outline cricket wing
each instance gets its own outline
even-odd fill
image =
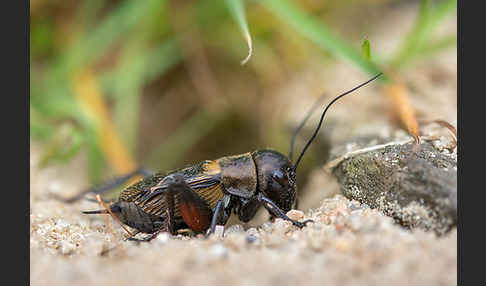
[[[202,199],[208,203],[211,209],[215,208],[217,201],[223,197],[223,190],[221,182],[221,171],[218,164],[214,161],[205,161],[194,166],[170,173],[169,175],[175,174],[182,175],[185,181]],[[145,189],[136,194],[134,202],[142,208],[147,213],[155,215],[165,216],[168,205],[165,199],[164,193],[166,192],[168,185],[167,181],[162,178],[160,181],[152,186],[152,184],[147,185]],[[175,193],[175,208],[174,213],[175,217],[180,217],[180,196]]]

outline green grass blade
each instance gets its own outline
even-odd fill
[[[149,49],[143,45],[135,44],[127,46],[121,58],[121,62],[115,70],[102,76],[101,81],[104,93],[114,98],[114,121],[121,137],[129,150],[134,151],[136,142],[140,106],[139,97],[142,93],[142,88],[154,79],[159,78],[171,68],[180,62],[182,58],[175,41],[171,39],[156,47]]]
[[[68,70],[76,69],[81,66],[87,65],[106,53],[111,46],[125,34],[133,29],[145,16],[158,7],[165,4],[166,0],[157,0],[135,1],[128,0],[121,3],[114,11],[110,13],[105,20],[91,31],[87,32],[85,37],[83,37],[78,41],[68,50],[62,58],[60,62],[64,62]]]
[[[83,143],[83,137],[77,127],[76,127],[68,123],[57,128],[57,131],[52,140],[46,144],[46,145],[39,161],[39,167],[41,168],[46,166],[49,162],[53,161],[62,162],[66,162],[73,158],[80,150]]]
[[[272,12],[285,23],[289,25],[302,35],[324,50],[330,53],[337,58],[345,60],[359,67],[370,74],[375,75],[382,70],[374,63],[363,58],[358,50],[334,34],[329,27],[313,16],[307,13],[295,5],[291,1],[285,0],[265,0],[258,2]],[[382,76],[380,80],[387,80],[387,76]]]
[[[244,60],[240,61],[243,66],[249,60],[252,55],[253,46],[252,45],[252,41],[248,26],[246,19],[245,12],[243,4],[241,0],[225,0],[225,2],[230,11],[232,15],[235,19],[247,42],[249,50],[248,56]]]
[[[441,2],[432,12],[429,19],[429,26],[430,30],[432,30],[443,20],[453,12],[457,9],[457,0],[446,0],[442,2]]]
[[[41,140],[46,140],[48,139],[55,134],[55,129],[42,115],[36,108],[32,106],[32,102],[31,104],[30,109],[30,134],[31,138],[33,138]]]
[[[371,61],[371,54],[370,41],[366,38],[365,38],[362,43],[361,47],[361,51],[362,57],[369,61]]]
[[[129,72],[132,70],[138,70],[143,73],[139,76],[144,79],[143,84],[146,84],[167,72],[171,68],[182,61],[182,57],[180,51],[174,39],[168,39],[166,42],[143,53],[146,55],[143,57],[137,57],[122,67],[115,71],[104,73],[106,74],[101,75],[101,82],[107,95],[116,94],[117,90],[118,78],[124,71]]]
[[[440,3],[433,9],[432,4],[429,0],[423,0],[421,2],[417,19],[412,30],[408,33],[395,56],[388,61],[390,65],[397,69],[402,67],[412,59],[418,57],[417,53],[421,53],[424,49],[422,47],[426,45],[431,33],[436,26],[457,7],[457,0],[447,0]]]
[[[139,107],[140,109],[140,96],[144,81],[144,74],[143,70],[146,60],[145,56],[146,49],[138,44],[140,42],[134,42],[134,44],[128,44],[121,58],[121,62],[117,69],[117,74],[115,84],[114,97],[115,97],[113,113],[114,119],[114,124],[124,144],[133,155],[135,148],[137,134]]]
[[[94,129],[90,129],[86,134],[87,159],[88,167],[88,175],[91,182],[97,183],[103,180],[102,176],[103,172],[102,171],[106,166],[105,156],[103,153],[101,148],[98,143],[96,133]]]
[[[427,27],[429,20],[431,9],[431,2],[428,0],[422,0],[420,4],[419,11],[416,21],[412,29],[405,38],[402,45],[400,49],[394,58],[390,61],[390,65],[398,68],[402,66],[415,53],[417,48],[424,39],[426,35]]]
[[[39,80],[40,75],[36,73],[32,73],[31,80],[32,85],[31,106],[46,116],[51,116],[57,118],[77,118],[82,115],[77,105],[72,96],[72,92],[68,84],[71,79],[69,78],[71,69],[76,69],[90,64],[100,56],[106,53],[113,43],[135,26],[138,22],[141,19],[154,8],[164,4],[166,0],[150,0],[148,1],[126,1],[121,3],[106,19],[70,48],[64,52],[60,59],[44,72],[43,80]]]
[[[454,47],[457,47],[457,35],[452,35],[450,36],[444,37],[438,40],[431,42],[424,46],[422,46],[417,49],[417,53],[415,55],[414,59],[421,57],[425,57],[433,55],[443,50]]]

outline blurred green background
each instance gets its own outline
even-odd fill
[[[434,56],[447,49],[456,49],[456,30],[440,34],[436,31],[444,22],[456,17],[456,1],[338,0],[323,1],[307,0],[226,1],[101,0],[67,1],[57,0],[31,0],[30,129],[31,140],[43,144],[41,167],[50,164],[64,164],[80,154],[86,157],[90,183],[97,183],[115,174],[125,173],[140,165],[156,171],[166,171],[204,160],[271,147],[287,155],[292,130],[300,123],[282,108],[287,99],[279,93],[287,88],[286,84],[311,63],[332,71],[336,63],[343,63],[358,70],[367,78],[381,71],[386,72],[379,85],[390,86],[415,63]],[[391,13],[399,13],[403,10],[414,11],[413,21],[407,24],[403,33],[394,35],[393,45],[378,48],[370,35],[390,22],[382,22]],[[299,171],[299,182],[304,183],[309,170],[325,162],[329,146],[321,139],[310,150]],[[323,86],[315,86],[312,94],[294,94],[316,99]],[[308,138],[314,126],[310,124],[299,137]],[[405,126],[414,125],[402,117]],[[343,91],[354,86],[339,86]],[[299,142],[297,150],[301,149],[304,142]],[[306,116],[302,109],[300,118]]]

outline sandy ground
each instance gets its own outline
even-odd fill
[[[319,207],[303,212],[291,211],[294,218],[304,219],[311,218],[316,222],[300,230],[280,218],[273,223],[265,223],[256,228],[252,227],[245,230],[241,225],[228,226],[223,236],[219,233],[208,239],[196,237],[161,235],[151,242],[139,244],[125,240],[123,230],[113,221],[104,216],[84,216],[79,211],[98,208],[97,204],[85,200],[69,205],[53,200],[49,195],[55,193],[66,195],[75,193],[85,185],[85,176],[81,170],[84,163],[81,157],[64,167],[50,167],[40,170],[36,168],[40,146],[32,143],[31,152],[30,276],[31,285],[247,285],[406,285],[455,285],[457,278],[457,234],[456,230],[441,238],[419,231],[410,232],[396,225],[391,219],[372,209],[339,195],[320,201]]]

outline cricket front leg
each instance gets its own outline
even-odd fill
[[[279,218],[292,222],[292,224],[300,228],[304,227],[308,222],[313,222],[313,220],[307,220],[303,222],[300,222],[292,219],[287,216],[285,212],[276,205],[273,201],[266,197],[261,194],[259,194],[257,198],[264,206],[270,214],[278,218]]]

